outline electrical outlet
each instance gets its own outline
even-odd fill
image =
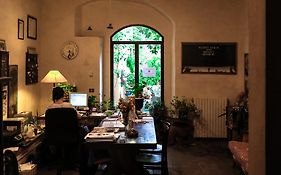
[[[89,88],[89,92],[94,92],[94,88]]]

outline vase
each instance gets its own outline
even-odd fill
[[[142,98],[135,98],[135,106],[137,111],[140,111],[143,107],[144,99]]]
[[[129,114],[126,112],[122,112],[122,115],[123,123],[125,126],[125,128],[128,124],[128,120]]]

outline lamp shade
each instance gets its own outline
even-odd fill
[[[43,83],[58,83],[67,82],[66,78],[57,70],[50,70],[47,74],[41,81]]]

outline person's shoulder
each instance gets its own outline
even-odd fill
[[[54,103],[48,106],[47,109],[63,108],[74,108],[73,105],[67,102],[62,102],[64,103],[56,104]]]
[[[62,107],[70,108],[74,108],[72,104],[68,102],[63,102],[62,105]]]

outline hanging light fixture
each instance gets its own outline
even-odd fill
[[[89,26],[87,30],[90,31],[92,31],[93,30],[91,26]]]
[[[107,29],[113,29],[112,23],[109,23],[107,27]]]
[[[111,0],[109,0],[109,4],[108,13],[108,20],[111,21],[112,20],[111,17]],[[109,22],[106,28],[109,29],[113,29],[113,26],[111,22]]]

